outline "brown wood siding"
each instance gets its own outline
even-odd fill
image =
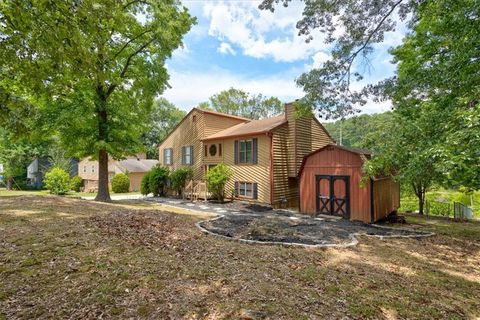
[[[129,173],[128,176],[130,180],[130,184],[129,191],[132,192],[136,192],[140,191],[141,181],[145,173],[141,172],[143,173]]]
[[[229,199],[234,189],[234,181],[248,182],[257,183],[258,192],[258,196],[257,200],[251,200],[258,202],[267,204],[271,204],[270,193],[270,138],[266,135],[255,136],[242,138],[234,138],[210,141],[207,144],[217,143],[215,144],[222,143],[222,157],[218,157],[218,162],[214,163],[211,163],[209,158],[208,164],[216,164],[222,162],[231,168],[233,175],[232,177],[226,186],[226,195]],[[234,159],[234,140],[251,139],[256,137],[258,140],[258,164],[235,164]]]
[[[335,148],[327,148],[310,156],[306,159],[300,179],[300,211],[312,215],[316,213],[316,175],[341,175],[350,177],[350,219],[367,222],[371,222],[370,189],[370,184],[361,185],[363,162],[358,154]]]
[[[293,104],[285,104],[285,112],[288,123],[287,147],[288,153],[287,152],[288,160],[288,177],[297,177],[297,173],[295,164],[296,150],[296,119],[295,108]]]
[[[400,206],[400,187],[399,183],[394,181],[391,177],[381,179],[373,181],[373,192],[374,214],[374,221],[376,221],[384,218],[390,213],[397,210]]]
[[[326,131],[314,117],[313,115],[309,115],[298,117],[296,113],[294,104],[285,104],[285,111],[288,122],[288,130],[289,132],[287,140],[288,154],[288,176],[296,178],[304,157],[308,154],[328,144],[334,143]]]
[[[316,119],[311,119],[312,145],[312,151],[314,151],[329,144],[334,143],[333,139],[327,134],[326,129],[325,130]]]
[[[236,125],[240,123],[246,122],[239,119],[224,117],[217,115],[206,113],[204,114],[205,124],[205,128],[204,137],[207,137],[225,129],[229,128]]]
[[[193,180],[201,180],[203,177],[202,164],[203,154],[202,156],[203,148],[201,140],[204,136],[204,127],[205,123],[204,114],[195,109],[180,124],[170,136],[159,146],[159,163],[161,166],[165,166],[173,170],[183,167],[191,167],[193,171]],[[182,165],[182,147],[193,145],[193,165]],[[172,148],[173,150],[173,161],[172,165],[165,165],[163,157],[164,153],[163,149]]]
[[[284,204],[288,207],[293,207],[298,208],[298,201],[299,197],[298,182],[297,178],[289,178],[288,172],[289,168],[289,153],[288,144],[289,128],[288,124],[285,124],[273,131],[272,141],[273,145],[273,197],[272,205],[279,206]]]
[[[159,162],[163,167],[163,150],[169,148],[173,148],[173,164],[166,166],[173,170],[183,167],[191,167],[194,173],[193,180],[204,180],[204,145],[202,139],[210,135],[239,123],[245,122],[244,120],[232,118],[206,113],[196,109],[189,113],[186,117],[159,147]],[[193,165],[182,165],[182,146],[188,146],[193,145]]]

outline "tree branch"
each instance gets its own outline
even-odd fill
[[[113,60],[114,60],[127,48],[129,44],[141,37],[149,32],[153,31],[153,29],[149,29],[128,40],[116,54],[114,55]]]
[[[141,46],[134,52],[130,55],[129,55],[121,73],[120,72],[120,77],[123,78],[128,69],[130,65],[131,61],[132,58],[137,55],[150,45],[155,39],[156,38],[153,38]]]

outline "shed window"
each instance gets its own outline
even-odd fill
[[[182,148],[182,164],[185,165],[192,165],[193,163],[193,146],[185,146],[183,147]]]
[[[173,163],[173,149],[171,148],[167,148],[165,149],[164,150],[164,165],[172,165]]]

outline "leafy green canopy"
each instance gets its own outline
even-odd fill
[[[238,89],[230,88],[210,97],[208,102],[200,103],[199,107],[206,109],[212,109],[219,112],[240,116],[251,119],[262,119],[277,115],[283,111],[283,106],[280,100],[275,97],[265,97],[261,94],[250,94]]]
[[[146,149],[147,153],[147,158],[152,159],[158,159],[159,155],[158,145],[179,122],[183,119],[186,114],[186,112],[178,108],[163,97],[155,101],[149,117],[147,126],[148,130],[142,135],[142,142]]]
[[[307,104],[315,106],[321,114],[328,118],[342,118],[359,111],[359,107],[367,102],[364,92],[353,90],[351,84],[355,81],[359,81],[363,79],[361,64],[367,62],[370,55],[374,50],[374,45],[383,42],[385,33],[395,30],[397,17],[401,20],[408,20],[415,16],[417,4],[424,1],[410,0],[317,0],[313,1],[306,1],[302,19],[296,24],[300,35],[305,35],[307,43],[313,39],[312,32],[318,30],[325,35],[325,44],[333,46],[330,59],[317,68],[303,74],[296,80],[297,84],[304,89],[305,93],[304,99]],[[274,11],[276,5],[280,3],[287,7],[292,0],[263,0],[259,9]]]
[[[182,37],[195,21],[177,0],[152,1],[122,0],[93,0],[75,1],[59,0],[51,1],[45,0],[19,1],[7,0],[0,2],[0,55],[2,60],[0,84],[5,92],[13,89],[21,96],[27,95],[39,110],[38,117],[39,128],[50,134],[54,132],[59,135],[67,151],[80,157],[91,156],[99,158],[99,190],[97,200],[109,201],[107,164],[109,155],[118,158],[128,154],[132,154],[141,149],[140,135],[146,130],[147,118],[155,97],[166,88],[168,77],[165,67],[165,61],[182,43]]]

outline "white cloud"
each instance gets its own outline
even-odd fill
[[[303,93],[302,89],[296,86],[294,80],[296,72],[291,71],[287,73],[279,74],[273,74],[263,77],[252,78],[232,73],[226,70],[217,68],[208,72],[177,72],[173,70],[169,70],[170,78],[169,84],[173,87],[167,90],[162,96],[169,100],[177,106],[187,111],[196,106],[201,102],[206,101],[213,95],[231,87],[243,90],[250,93],[260,93],[266,96],[275,96],[284,102],[289,102],[302,97]],[[369,100],[366,105],[361,108],[363,113],[373,113],[388,111],[392,105],[389,101],[378,103]]]
[[[227,90],[231,87],[244,90],[251,93],[260,93],[266,96],[275,96],[285,102],[292,101],[303,96],[303,91],[294,84],[294,74],[274,74],[263,77],[252,78],[232,73],[226,70],[217,68],[208,72],[179,72],[169,69],[171,89],[166,90],[162,96],[181,108],[187,110],[198,105],[200,102],[207,101],[209,97],[223,90]]]
[[[222,41],[228,41],[244,50],[242,54],[256,58],[272,58],[276,61],[289,62],[307,59],[318,50],[327,48],[323,41],[323,36],[318,32],[314,31],[314,40],[309,43],[305,43],[305,38],[298,35],[298,31],[295,26],[297,21],[301,18],[303,6],[300,2],[292,2],[288,8],[283,8],[279,6],[275,12],[258,10],[259,1],[252,1],[248,2],[207,2],[204,7],[203,14],[210,21],[208,34]]]
[[[223,54],[227,54],[236,55],[236,53],[234,49],[233,49],[229,43],[224,42],[223,41],[217,49],[217,52],[219,52]]]
[[[316,53],[315,53],[312,58],[313,59],[313,63],[312,67],[314,68],[318,68],[322,66],[324,62],[325,62],[331,58],[331,56],[324,52],[320,51]]]

